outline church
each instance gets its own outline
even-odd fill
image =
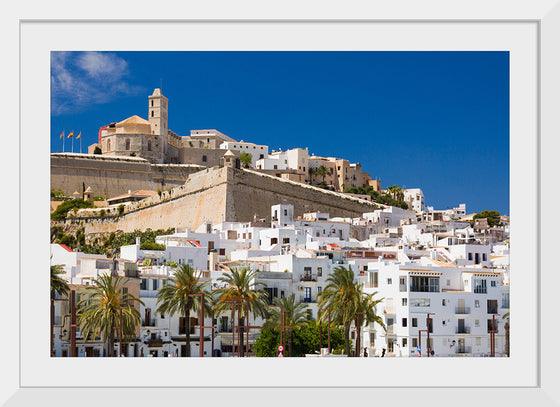
[[[93,154],[96,148],[100,149],[102,155],[119,156],[132,156],[144,158],[153,164],[196,164],[208,167],[219,165],[227,150],[219,148],[223,142],[237,142],[224,134],[214,129],[200,130],[191,130],[190,136],[180,136],[168,128],[168,99],[162,94],[161,89],[156,88],[148,98],[148,121],[136,115],[119,122],[111,123],[100,128],[98,135],[98,143],[88,146],[88,153]]]

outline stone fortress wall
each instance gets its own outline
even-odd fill
[[[84,227],[86,236],[96,236],[120,230],[130,232],[136,229],[166,229],[172,227],[183,229],[188,228],[192,230],[207,221],[218,224],[224,221],[252,221],[255,215],[270,221],[270,206],[280,203],[294,204],[294,216],[301,216],[305,212],[326,212],[333,216],[359,217],[362,213],[372,211],[378,206],[369,202],[337,193],[252,171],[225,167],[214,167],[190,174],[184,185],[163,193],[161,197],[157,195],[127,206],[122,214],[118,216],[118,208],[106,209],[104,215],[100,215],[100,209],[83,209],[67,221],[67,227],[72,228],[79,224]]]
[[[145,159],[137,157],[123,157],[89,154],[51,153],[51,189],[61,189],[68,196],[77,191],[81,194],[83,185],[91,187],[95,196],[101,196],[108,198],[124,194],[131,190],[155,190],[160,189],[164,190],[183,185],[190,174],[197,172],[205,168],[205,166],[181,164],[151,164]]]

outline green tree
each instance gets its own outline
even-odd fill
[[[273,303],[278,306],[281,306],[284,313],[284,319],[283,324],[286,333],[287,355],[292,357],[292,333],[293,331],[302,327],[308,323],[307,316],[307,304],[295,301],[295,294],[291,294],[289,297],[275,298],[273,299]],[[277,329],[280,329],[281,324],[280,313],[280,309],[276,307],[272,307],[265,326]]]
[[[252,162],[252,154],[244,152],[241,152],[240,155],[240,161],[242,165],[246,168],[249,168]]]
[[[115,337],[115,330],[122,329],[123,340],[127,342],[133,339],[136,333],[136,326],[141,320],[139,310],[133,306],[135,302],[143,304],[141,300],[124,290],[124,285],[130,280],[108,274],[102,274],[98,280],[94,280],[92,286],[88,286],[77,305],[78,324],[85,339],[90,333],[97,332],[101,333],[106,345],[105,356],[112,356]],[[122,327],[121,324],[121,312],[122,314]]]
[[[377,315],[376,310],[377,305],[383,301],[383,298],[379,299],[374,299],[378,292],[375,292],[371,294],[367,294],[363,292],[363,284],[359,284],[356,294],[356,315],[354,319],[354,324],[357,331],[356,342],[356,346],[354,355],[357,357],[361,354],[361,329],[363,325],[367,325],[371,323],[376,323],[380,325],[385,329],[383,318]]]
[[[346,355],[350,355],[350,331],[351,325],[355,318],[357,310],[357,301],[359,294],[359,289],[358,285],[354,283],[354,274],[350,266],[348,269],[338,265],[326,280],[327,284],[318,297],[318,309],[324,309],[320,315],[320,320],[323,320],[330,309],[333,324],[342,325],[344,330],[345,348]]]
[[[315,170],[315,175],[322,177],[322,182],[326,182],[325,181],[326,176],[331,175],[332,175],[332,168],[328,168],[323,165],[322,165]]]
[[[223,312],[230,309],[232,313],[232,322],[234,318],[234,306],[233,301],[243,305],[248,304],[248,313],[245,306],[241,306],[239,312],[240,318],[239,325],[243,325],[245,317],[249,318],[249,313],[253,313],[254,317],[261,317],[266,318],[268,314],[268,293],[262,289],[267,285],[260,282],[256,282],[256,273],[247,267],[233,268],[217,280],[225,284],[225,286],[218,289],[214,292],[219,300],[217,307],[218,312]]]
[[[50,283],[50,288],[51,298],[55,298],[57,293],[62,296],[66,295],[69,290],[68,284],[65,279],[60,276],[66,273],[65,272],[62,265],[50,265],[51,276]]]
[[[472,219],[486,218],[490,227],[496,226],[500,224],[501,220],[500,213],[499,211],[491,210],[485,210],[480,213],[474,215]]]
[[[196,294],[210,294],[207,290],[208,282],[201,281],[202,273],[197,271],[188,264],[184,264],[179,268],[174,270],[171,278],[165,280],[164,284],[160,288],[156,294],[158,307],[156,313],[166,314],[167,313],[171,316],[177,314],[184,317],[185,325],[186,349],[186,357],[191,357],[190,340],[190,316],[191,310],[194,311],[200,310],[200,297],[191,295]],[[199,322],[203,324],[204,320]]]
[[[102,151],[100,147],[99,146],[95,146],[93,154],[98,154],[98,155],[102,154]]]
[[[59,205],[56,209],[51,215],[51,220],[56,221],[61,221],[66,218],[67,214],[70,210],[75,210],[83,208],[91,208],[94,206],[91,202],[78,198],[79,199],[74,199],[66,201]]]

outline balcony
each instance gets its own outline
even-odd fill
[[[470,334],[470,327],[464,327],[460,328],[457,328],[455,333],[458,334]]]
[[[305,303],[315,303],[317,302],[316,299],[315,299],[311,297],[300,297],[300,302]]]
[[[470,314],[470,307],[456,307],[455,310],[455,314],[459,314],[463,315],[466,314]]]
[[[317,282],[317,276],[313,274],[305,274],[301,276],[300,281],[303,282]]]
[[[466,346],[458,348],[456,353],[459,354],[468,354],[472,353],[472,347],[468,346]]]

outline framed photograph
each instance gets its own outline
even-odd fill
[[[552,212],[558,147],[557,102],[560,66],[558,47],[560,20],[560,3],[553,1],[518,7],[496,2],[474,5],[471,10],[442,9],[432,2],[413,3],[403,9],[390,5],[336,9],[322,5],[318,11],[310,4],[298,5],[298,11],[276,13],[246,6],[235,9],[199,5],[174,15],[166,12],[150,14],[144,5],[134,10],[119,4],[103,4],[111,10],[111,18],[97,10],[90,14],[58,13],[39,7],[39,13],[30,18],[25,6],[16,7],[9,15],[10,59],[20,83],[9,84],[8,94],[19,95],[19,126],[10,131],[20,139],[10,150],[19,152],[19,170],[20,218],[10,230],[20,230],[19,281],[14,268],[5,281],[18,289],[6,294],[11,304],[18,304],[20,313],[8,313],[11,337],[2,339],[10,374],[1,398],[9,406],[38,402],[56,405],[61,397],[85,401],[107,396],[119,401],[149,406],[166,396],[178,403],[186,398],[205,403],[209,398],[237,404],[260,405],[278,391],[310,401],[332,404],[363,401],[370,403],[391,402],[427,405],[521,403],[556,406],[560,401],[556,383],[554,290],[559,280],[551,260],[555,250],[551,230],[558,223]],[[52,52],[63,51],[172,51],[427,52],[507,52],[509,56],[510,101],[509,180],[511,231],[511,354],[510,358],[284,358],[217,359],[147,358],[49,358],[49,315],[47,281],[40,272],[49,263],[49,218],[44,208],[50,187]],[[499,149],[504,146],[470,145],[465,139],[465,154],[475,154],[481,149]],[[11,116],[17,117],[16,96],[9,102]],[[492,184],[492,173],[479,181]]]

